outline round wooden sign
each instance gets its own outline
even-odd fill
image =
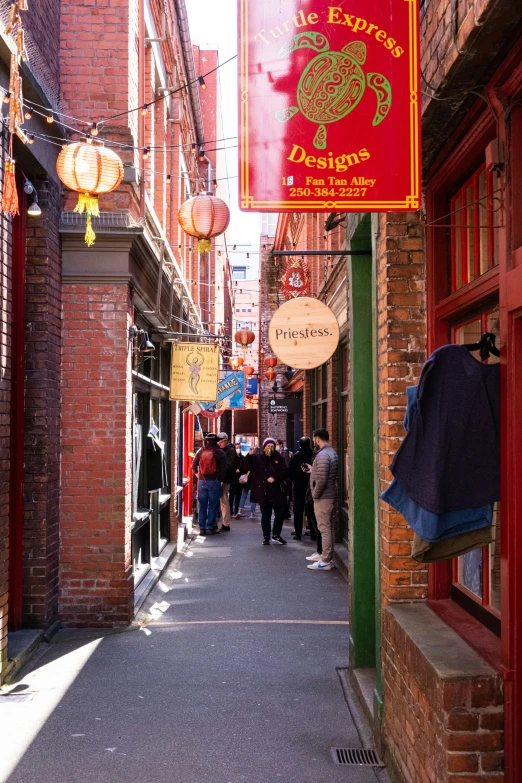
[[[271,348],[280,361],[296,369],[312,369],[321,365],[331,357],[339,343],[339,326],[333,311],[315,298],[301,297],[286,301],[274,314],[269,325],[269,340]]]

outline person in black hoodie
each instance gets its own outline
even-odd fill
[[[285,513],[286,495],[282,485],[288,475],[288,469],[283,458],[277,453],[275,440],[271,438],[266,438],[263,444],[263,451],[257,454],[249,455],[245,458],[245,471],[251,475],[251,502],[260,504],[262,517],[263,545],[270,545],[271,540],[283,545],[287,543],[281,536]],[[274,521],[272,530],[272,510],[274,514]]]
[[[311,464],[313,456],[311,445],[310,438],[305,436],[300,439],[299,444],[299,451],[294,454],[290,459],[289,472],[290,479],[294,488],[293,514],[294,522],[294,531],[293,536],[297,541],[302,539],[303,521],[306,499],[306,495],[310,481],[310,475],[302,470],[302,466],[306,464]]]

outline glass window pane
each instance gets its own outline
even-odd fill
[[[479,252],[480,256],[480,270],[482,275],[489,270],[489,266],[488,227],[489,215],[487,197],[487,174],[485,169],[480,173],[478,182],[479,188],[479,199],[480,201],[478,211],[480,230],[480,248]]]
[[[482,549],[478,549],[467,553],[458,559],[458,582],[479,598],[482,598],[483,592],[482,583],[482,572],[483,564]]]
[[[494,539],[489,548],[490,570],[490,597],[489,604],[499,612],[501,608],[501,567],[500,544],[501,540],[500,515],[500,504],[496,503],[494,507],[493,516],[493,525]]]
[[[461,211],[462,203],[462,199],[459,197],[453,202],[454,206],[454,213],[452,216],[453,221],[456,226],[453,230],[454,232],[454,247],[455,257],[454,261],[456,269],[456,289],[458,290],[462,285],[462,249],[461,222],[466,211]]]
[[[466,227],[465,232],[467,239],[467,279],[470,283],[475,277],[474,270],[475,248],[475,232],[474,228],[475,218],[475,210],[473,205],[474,199],[474,190],[473,183],[466,188],[466,200],[467,208],[461,213],[464,218]]]
[[[462,345],[463,344],[471,344],[480,340],[482,333],[482,322],[480,317],[456,329],[455,334],[455,343]],[[470,354],[479,361],[481,361],[479,351]]]

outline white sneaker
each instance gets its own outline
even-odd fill
[[[316,552],[310,556],[306,557],[306,560],[311,562],[315,562],[321,560],[322,556],[322,555]]]
[[[323,571],[332,570],[335,566],[330,562],[325,564],[322,559],[308,565],[307,568],[311,570],[319,570]]]

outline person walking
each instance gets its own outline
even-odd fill
[[[263,535],[263,545],[269,545],[271,540],[283,545],[287,543],[281,535],[284,520],[286,496],[282,484],[288,476],[288,469],[284,460],[276,450],[276,443],[274,439],[268,438],[264,440],[262,453],[249,455],[245,458],[245,469],[251,479],[251,503],[259,503],[261,510],[261,520]],[[274,512],[274,522],[272,528],[272,512]]]
[[[222,486],[221,502],[220,500],[222,516],[222,525],[220,529],[221,532],[230,532],[231,514],[229,498],[230,486],[235,476],[238,465],[238,459],[235,447],[229,441],[227,433],[221,432],[217,435],[219,448],[223,450],[226,462],[226,471]]]
[[[334,508],[338,495],[338,456],[329,443],[329,432],[325,429],[318,429],[313,432],[314,444],[318,449],[313,465],[307,465],[305,469],[310,471],[310,484],[314,505],[314,510],[322,541],[322,558],[312,563],[306,567],[311,570],[330,570],[335,566],[332,562],[335,538],[334,517]]]
[[[192,470],[197,476],[198,520],[201,536],[212,535],[221,495],[221,483],[226,473],[226,462],[225,455],[217,445],[217,436],[210,432],[203,441],[203,446],[196,454],[192,464]]]
[[[289,468],[292,455],[292,452],[287,448],[286,448],[282,439],[278,439],[276,442],[276,450],[283,458],[288,469]],[[291,519],[290,504],[292,500],[292,486],[291,482],[287,482],[285,489],[286,500],[285,509],[285,519]]]
[[[293,486],[293,509],[294,529],[293,536],[295,540],[302,540],[303,520],[307,492],[310,482],[310,474],[303,469],[305,465],[311,464],[313,455],[312,451],[310,438],[306,436],[300,439],[299,444],[299,450],[291,457],[289,467],[289,476]]]
[[[238,459],[238,463],[234,473],[231,477],[229,497],[229,501],[231,513],[231,517],[237,519],[241,518],[243,515],[240,511],[240,503],[243,490],[243,486],[239,480],[244,471],[244,458],[241,451],[241,444],[237,443],[235,446],[236,452]]]

